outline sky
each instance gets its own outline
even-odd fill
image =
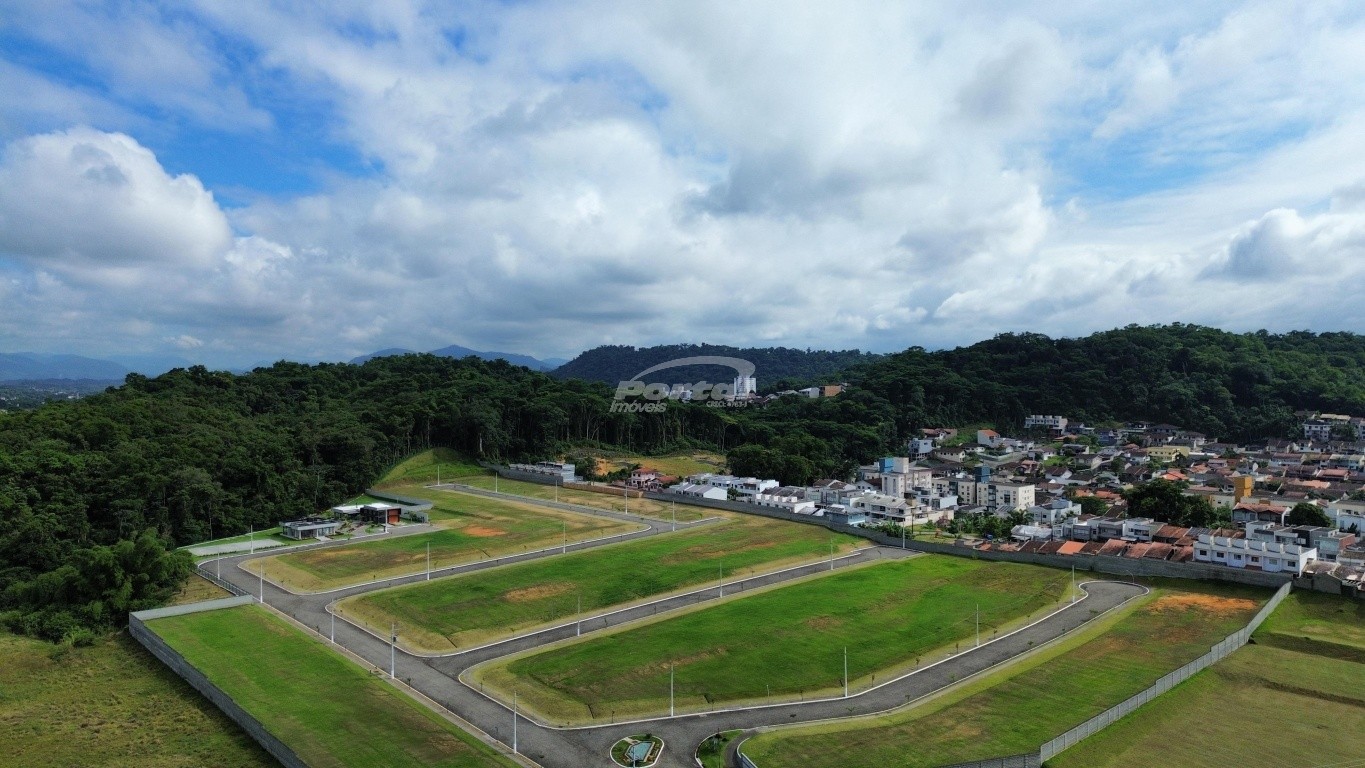
[[[282,358],[339,360],[390,346],[424,350],[450,345],[563,358],[602,344],[705,343],[883,351],[963,345],[1009,331],[1072,337],[1128,324],[1199,323],[1234,330],[1365,330],[1365,5],[1358,2],[847,2],[451,2],[179,0],[167,3],[0,0],[0,350],[96,355],[160,354],[229,367]]]

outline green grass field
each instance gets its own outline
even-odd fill
[[[842,690],[843,648],[848,647],[849,675],[855,689],[900,666],[915,666],[918,658],[972,637],[975,606],[980,606],[983,633],[988,639],[992,628],[1056,603],[1068,590],[1070,573],[1028,565],[984,562],[941,556],[924,556],[838,572],[765,591],[653,623],[519,657],[498,661],[479,670],[479,679],[504,691],[519,690],[523,701],[553,722],[594,720],[668,710],[669,664],[676,665],[677,704],[686,710],[723,703],[820,695]]]
[[[365,594],[340,602],[341,614],[375,628],[388,628],[393,621],[401,625],[404,646],[426,652],[444,652],[468,647],[547,623],[569,619],[577,613],[580,596],[583,611],[595,611],[710,583],[716,584],[722,566],[727,579],[829,556],[831,543],[837,552],[847,552],[868,542],[813,526],[750,516],[733,516],[723,521],[702,527],[486,571]]]
[[[1231,765],[1261,768],[1300,765],[1360,765],[1362,752],[1356,740],[1336,736],[1365,731],[1365,611],[1359,603],[1339,596],[1297,591],[1290,594],[1254,635],[1255,641],[1116,724],[1048,762],[1057,768],[1135,768],[1159,763],[1180,768],[1212,768]],[[1170,733],[1198,722],[1199,740],[1171,740]],[[1274,724],[1264,728],[1246,728],[1247,723]]]
[[[432,568],[437,568],[560,544],[566,531],[569,542],[598,538],[638,530],[641,525],[549,509],[531,504],[446,491],[434,491],[415,486],[399,486],[396,492],[433,501],[431,520],[439,529],[431,533],[359,541],[351,545],[284,553],[246,562],[245,567],[254,574],[263,566],[267,577],[296,591],[320,591],[385,577],[422,572],[426,568],[427,547],[430,543]]]
[[[382,489],[392,489],[397,486],[434,483],[438,478],[443,482],[466,476],[488,474],[488,471],[453,450],[446,448],[439,448],[419,453],[394,466],[373,486]]]
[[[687,522],[717,515],[713,510],[680,503],[675,504],[642,498],[625,499],[620,493],[601,493],[527,482],[488,476],[462,478],[459,482],[479,488],[538,499],[566,502],[608,511],[621,512],[661,520],[671,520],[676,513],[676,521]]]
[[[1246,623],[1269,595],[1266,590],[1194,583],[1163,587],[1032,656],[919,705],[880,717],[764,733],[745,743],[744,752],[764,768],[853,768],[892,765],[923,768],[1034,751],[1044,742],[1144,689],[1164,674],[1205,653],[1214,644]]]
[[[0,765],[30,768],[67,768],[71,766],[120,766],[144,768],[195,768],[209,765],[260,768],[278,765],[265,751],[215,707],[157,661],[125,633],[112,634],[87,647],[66,649],[33,639],[0,633]]]
[[[431,711],[262,608],[245,606],[153,620],[147,625],[310,765],[384,768],[408,766],[511,766],[516,765]]]
[[[1249,645],[1112,726],[1047,762],[1051,768],[1148,768],[1154,764],[1174,768],[1280,768],[1284,766],[1361,766],[1363,749],[1354,734],[1365,732],[1365,664],[1258,645]]]
[[[1256,633],[1257,642],[1324,656],[1365,663],[1365,603],[1323,593],[1295,591],[1286,598]]]

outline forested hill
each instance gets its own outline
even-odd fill
[[[1029,413],[1057,414],[1084,421],[1146,420],[1167,422],[1229,440],[1293,434],[1298,423],[1295,410],[1320,410],[1365,415],[1365,336],[1352,333],[1235,334],[1205,327],[1178,324],[1152,327],[1131,326],[1075,339],[1053,339],[1037,334],[1006,334],[967,347],[933,352],[913,348],[872,363],[858,376],[858,385],[894,406],[898,435],[920,425],[990,422],[1002,427],[1018,427]]]
[[[605,382],[611,385],[630,380],[637,374],[655,365],[682,358],[697,356],[718,356],[744,359],[756,365],[756,377],[761,390],[770,391],[777,385],[790,386],[837,382],[850,371],[881,356],[856,350],[828,351],[785,348],[743,348],[704,344],[679,344],[637,348],[631,346],[609,345],[589,350],[553,371],[553,376]],[[735,375],[731,369],[715,366],[689,366],[669,369],[659,374],[669,383],[708,381],[727,381]]]

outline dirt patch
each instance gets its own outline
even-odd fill
[[[1244,598],[1230,598],[1201,594],[1177,594],[1164,596],[1152,602],[1148,608],[1149,612],[1160,613],[1171,611],[1187,611],[1196,610],[1222,617],[1234,616],[1245,613],[1254,613],[1258,606],[1255,601]]]
[[[499,529],[483,526],[474,525],[463,528],[461,532],[470,536],[479,538],[496,537],[506,535],[506,531]]]
[[[803,623],[810,628],[819,631],[831,630],[845,624],[844,620],[831,616],[818,616],[807,619]]]
[[[570,583],[559,583],[555,584],[545,584],[508,591],[503,596],[507,601],[516,603],[527,602],[551,597],[569,592],[575,589],[575,585]]]

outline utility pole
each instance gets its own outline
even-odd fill
[[[975,608],[976,637],[976,647],[980,647],[980,633],[979,610],[979,602]]]
[[[264,595],[263,564],[257,567],[260,569],[258,573],[259,579],[259,601],[264,605]]]
[[[249,553],[254,555],[254,526],[249,526],[249,536],[250,546]]]
[[[391,655],[390,678],[391,680],[395,678],[396,656],[396,623],[391,624]]]
[[[512,746],[514,754],[518,753],[517,740],[517,691],[514,689],[513,714],[513,729],[512,727],[513,741]]]
[[[578,604],[577,609],[576,636],[581,636],[582,607],[581,606],[581,590],[578,594],[577,599]]]
[[[675,716],[674,682],[674,665],[672,662],[670,665],[670,717]]]
[[[902,525],[902,549],[905,550],[906,548],[906,526]]]
[[[724,596],[723,587],[723,561],[719,566],[719,596],[722,597]]]
[[[849,694],[848,669],[847,646],[844,646],[844,698],[847,698]]]
[[[431,576],[431,547],[430,542],[427,542],[426,547],[427,550],[426,555],[426,563],[427,569],[426,580],[430,582]]]
[[[1071,602],[1074,604],[1076,601],[1076,592],[1075,569],[1075,565],[1073,564],[1071,569],[1072,571],[1071,577],[1072,585],[1071,583],[1072,589]]]
[[[834,542],[831,538],[830,545],[830,570],[833,571],[835,566],[834,557]]]
[[[562,547],[561,554],[565,554],[567,551],[567,525],[566,521],[562,520]]]
[[[335,644],[335,612],[329,612],[330,620],[330,626],[329,639],[332,644]]]
[[[671,502],[672,506],[672,531],[676,532],[676,502],[675,500]]]

